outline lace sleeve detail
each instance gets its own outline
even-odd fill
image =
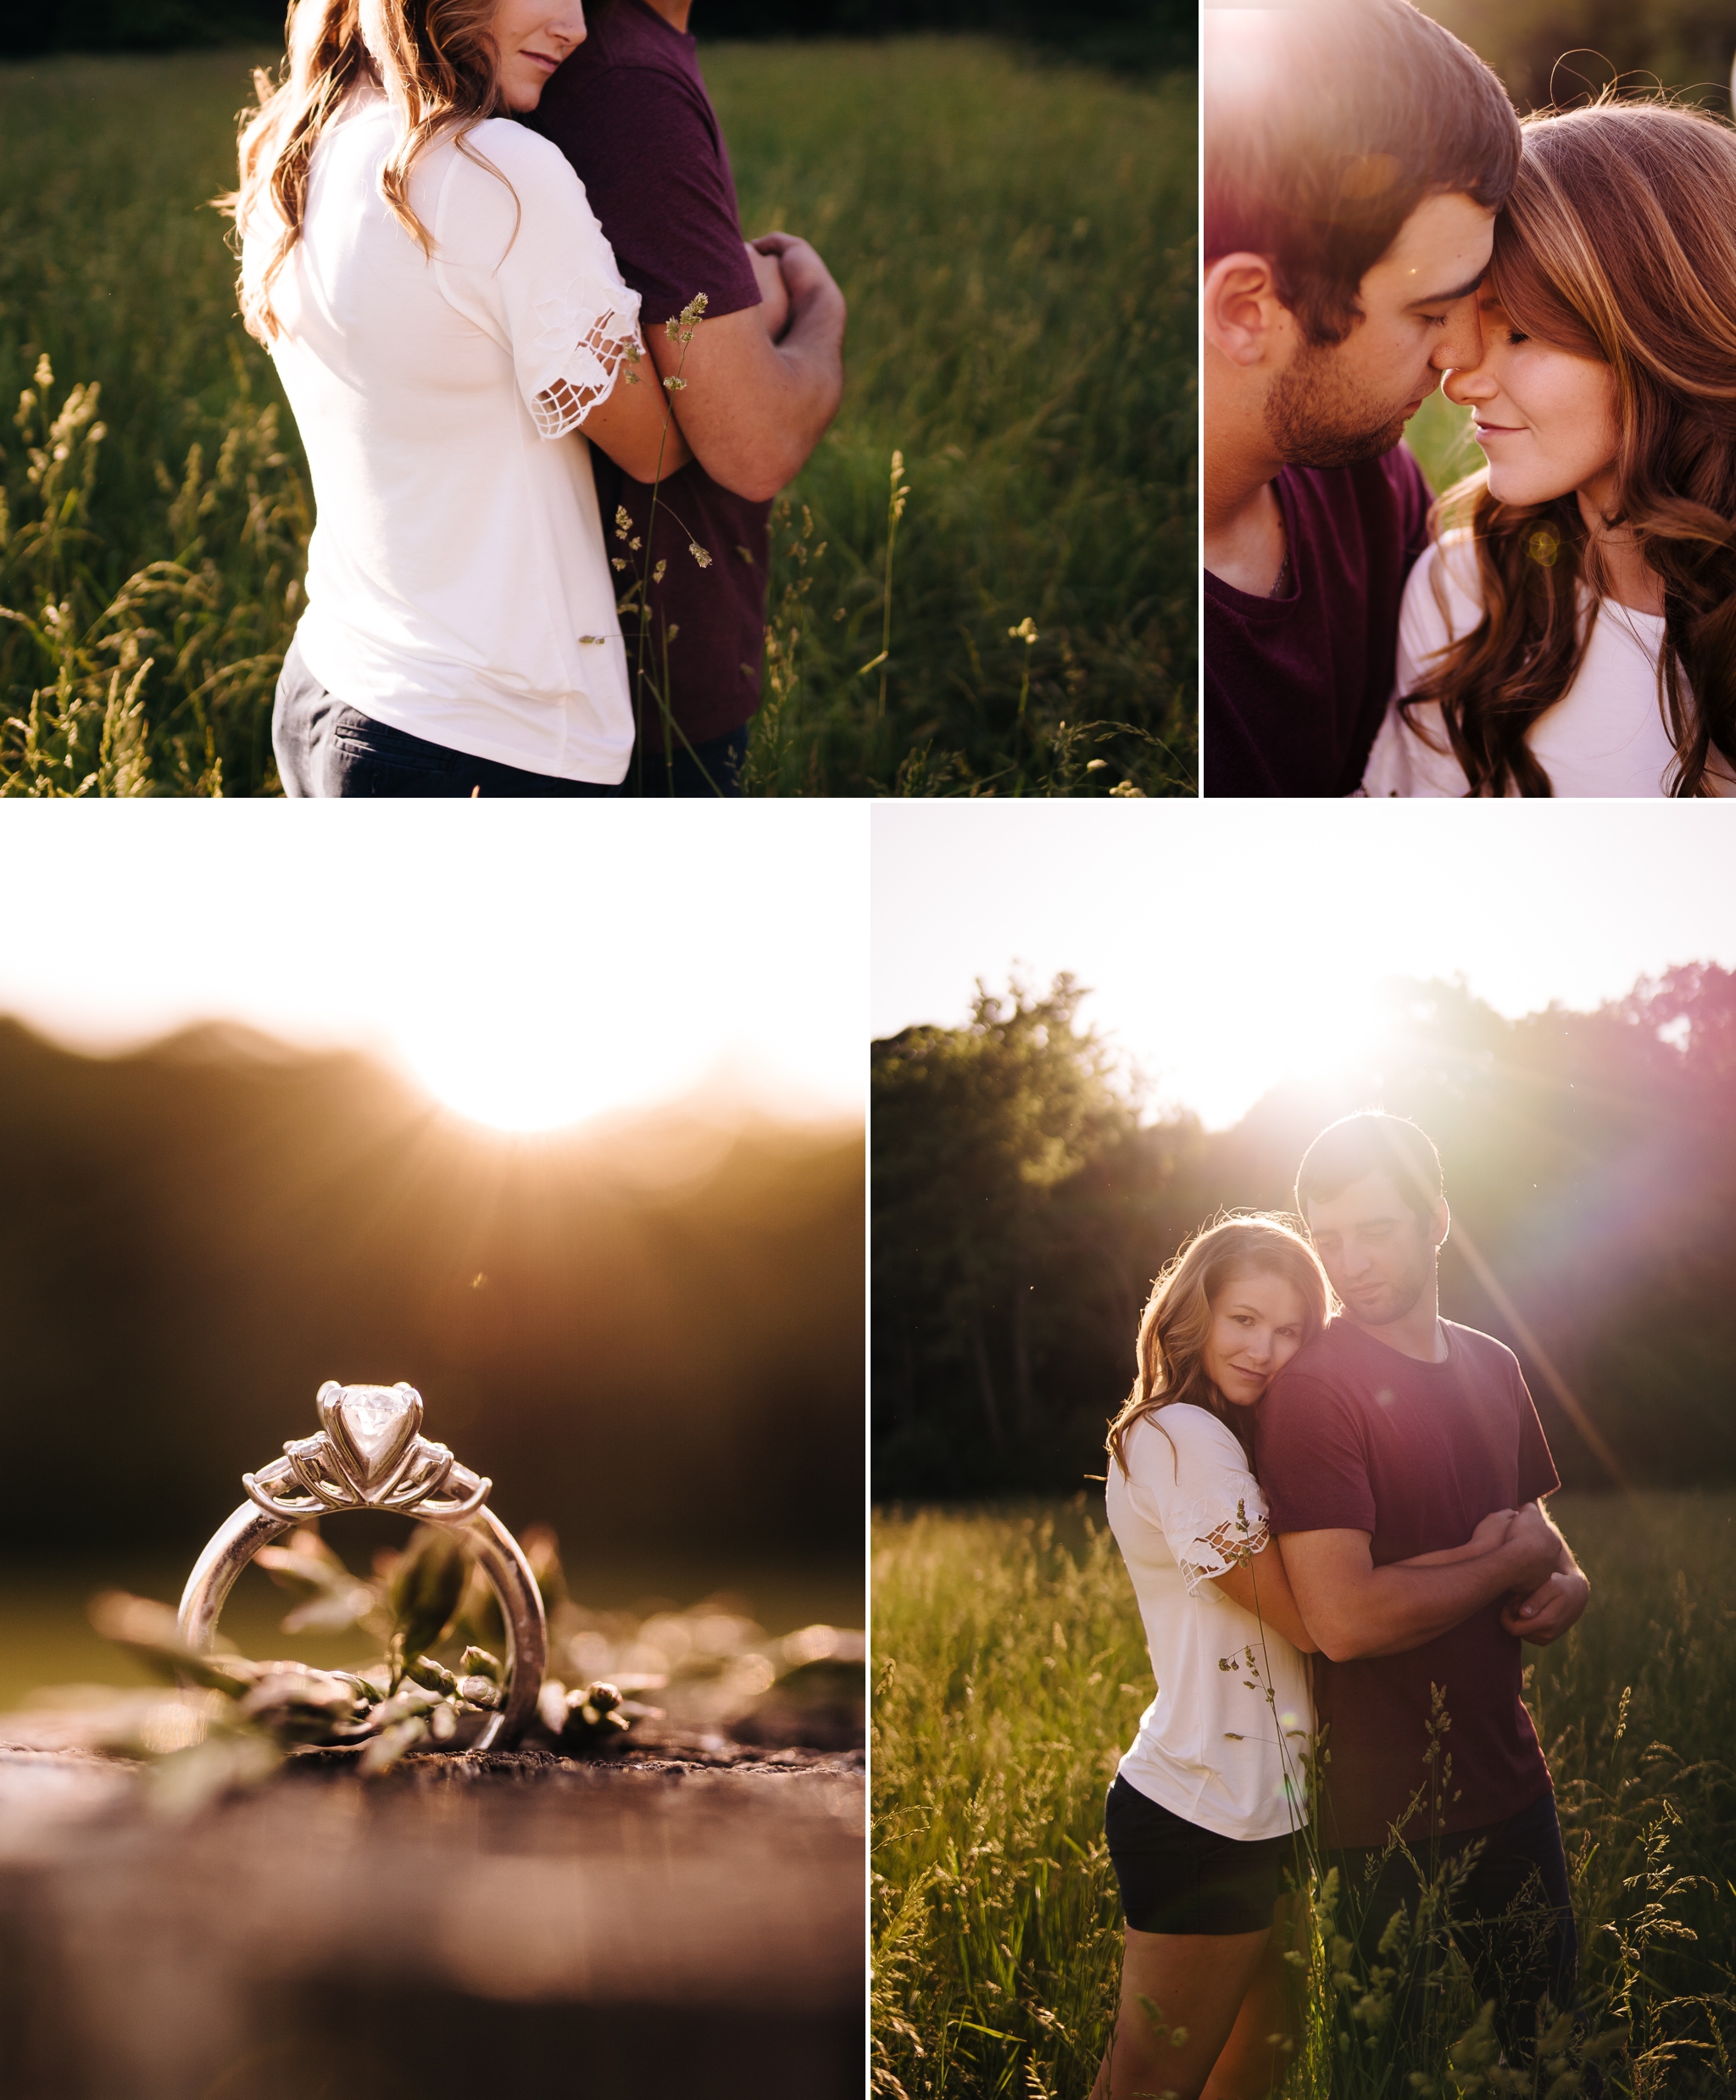
[[[559,438],[579,425],[591,409],[610,394],[623,365],[632,365],[637,359],[637,295],[596,278],[572,280],[563,291],[537,298],[535,307],[537,333],[520,357],[520,368],[534,374],[532,387],[526,389],[528,404],[541,437]]]
[[[1211,1512],[1204,1504],[1195,1505],[1195,1534],[1188,1547],[1177,1554],[1177,1563],[1188,1594],[1196,1595],[1203,1583],[1227,1572],[1231,1566],[1245,1562],[1263,1551],[1270,1542],[1270,1526],[1266,1512],[1256,1504],[1251,1512],[1245,1499],[1238,1501],[1235,1512],[1207,1529],[1204,1528]]]

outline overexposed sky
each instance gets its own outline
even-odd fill
[[[935,802],[881,803],[872,809],[872,1033],[882,1037],[914,1022],[963,1022],[978,976],[999,990],[1015,961],[1039,989],[1066,969],[1093,989],[1080,1017],[1098,1023],[1152,1082],[1154,1102],[1193,1107],[1214,1128],[1232,1124],[1278,1079],[1326,1070],[1368,1039],[1376,989],[1386,977],[1465,978],[1474,992],[1509,1017],[1559,1003],[1588,1009],[1673,963],[1705,959],[1736,968],[1736,821],[1717,803],[1133,802]]]
[[[203,804],[149,802],[95,805],[13,802],[0,819],[0,1008],[81,1049],[120,1049],[204,1018],[231,1018],[298,1044],[367,1047],[459,1112],[503,1128],[544,1128],[663,1100],[716,1080],[772,1113],[824,1116],[860,1111],[865,1090],[866,811],[828,803],[570,803]]]

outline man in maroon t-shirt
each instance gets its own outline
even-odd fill
[[[1281,1372],[1258,1411],[1258,1470],[1299,1609],[1321,1651],[1314,1664],[1317,1716],[1325,1737],[1317,1838],[1359,1915],[1357,1937],[1369,1953],[1398,1902],[1416,1903],[1416,1878],[1395,1834],[1425,1868],[1480,1847],[1452,1902],[1453,1919],[1510,2049],[1530,2037],[1535,2003],[1546,1991],[1559,2010],[1572,2001],[1577,1952],[1550,1774],[1522,1696],[1521,1637],[1541,1646],[1561,1636],[1584,1610],[1589,1585],[1552,1526],[1529,1593],[1505,1596],[1507,1557],[1487,1552],[1512,1515],[1558,1486],[1556,1473],[1516,1358],[1494,1339],[1438,1317],[1436,1259],[1449,1226],[1435,1148],[1414,1123],[1367,1112],[1332,1125],[1308,1150],[1298,1174],[1296,1200],[1344,1312]],[[1422,1569],[1394,1563],[1457,1547],[1460,1557]]]
[[[1496,77],[1464,44],[1403,0],[1324,0],[1306,9],[1204,14],[1205,276],[1203,289],[1205,658],[1202,791],[1210,796],[1344,795],[1355,793],[1392,689],[1403,586],[1426,543],[1430,489],[1401,436],[1445,370],[1481,356],[1475,291],[1492,253],[1494,221],[1519,164],[1519,123]]]
[[[599,0],[585,40],[552,77],[529,124],[559,147],[581,178],[627,285],[642,294],[642,329],[659,377],[681,377],[676,413],[695,460],[660,484],[654,522],[651,491],[592,450],[610,556],[627,565],[622,584],[643,577],[653,616],[635,701],[639,735],[626,792],[643,795],[737,794],[750,718],[759,705],[770,549],[770,501],[798,472],[835,414],[842,390],[845,301],[819,256],[807,242],[778,232],[744,243],[729,158],[687,28],[692,0]],[[664,324],[703,292],[704,315],[687,346],[668,337]],[[639,662],[638,621],[632,610],[623,620],[631,665]]]

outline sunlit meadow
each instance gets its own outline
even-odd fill
[[[1118,1973],[1120,1925],[1101,1827],[1103,1794],[1152,1691],[1132,1592],[1105,1526],[1081,1502],[1026,1512],[893,1513],[878,1523],[874,1559],[875,2090],[885,2100],[1086,2099],[1109,2031]],[[1528,1652],[1527,1697],[1555,1778],[1582,1944],[1586,2053],[1603,2058],[1607,2092],[1630,2100],[1710,2100],[1736,2089],[1736,1798],[1729,1764],[1736,1711],[1736,1495],[1555,1498],[1554,1509],[1594,1584],[1586,1618],[1555,1649]],[[1571,2037],[1552,2036],[1536,2075],[1503,2065],[1457,1958],[1449,1960],[1427,2041],[1405,2045],[1392,2032],[1391,1980],[1355,1973],[1322,1902],[1298,1937],[1301,2005],[1288,2100],[1518,2092],[1562,2100],[1584,2088]],[[1394,1942],[1388,1964],[1400,1972],[1429,1950]]]

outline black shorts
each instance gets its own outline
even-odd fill
[[[1283,1866],[1294,1842],[1290,1834],[1257,1841],[1230,1840],[1189,1822],[1155,1803],[1118,1774],[1107,1796],[1104,1830],[1127,1925],[1136,1930],[1171,1935],[1232,1936],[1270,1928]]]

